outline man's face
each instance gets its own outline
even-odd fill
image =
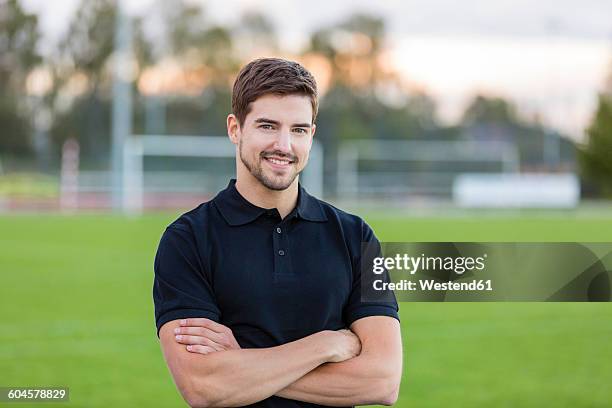
[[[299,173],[303,170],[307,163],[314,133],[316,128],[312,122],[312,108],[309,96],[297,95],[264,95],[251,103],[251,110],[245,119],[243,126],[238,131],[239,159],[249,172],[263,185],[269,189],[278,191],[287,189],[294,181]]]

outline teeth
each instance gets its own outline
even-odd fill
[[[288,164],[290,162],[286,160],[282,160],[271,158],[266,158],[270,161],[275,164],[284,165]]]

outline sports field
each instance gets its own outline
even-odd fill
[[[152,407],[185,406],[175,388],[163,361],[155,331],[152,300],[153,259],[160,233],[179,213],[167,213],[134,218],[105,215],[51,216],[25,215],[0,217],[0,386],[69,386],[71,402],[52,406],[106,407],[148,406]],[[403,384],[397,407],[605,407],[612,401],[612,304],[564,303],[402,303],[400,307],[405,353]],[[465,217],[439,218],[415,218],[370,212],[364,215],[382,241],[565,241],[612,242],[612,216],[575,217],[571,213],[490,215],[474,213]]]

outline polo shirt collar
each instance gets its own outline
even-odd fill
[[[255,205],[244,198],[235,187],[236,179],[231,179],[226,189],[222,191],[215,197],[213,201],[223,217],[229,225],[236,226],[247,224],[253,221],[269,210]],[[323,222],[328,220],[317,199],[308,194],[304,188],[299,183],[298,190],[298,194],[297,213],[300,218],[310,221],[317,222]]]

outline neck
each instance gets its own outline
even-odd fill
[[[236,188],[241,195],[249,202],[259,207],[268,209],[275,208],[279,211],[280,215],[283,219],[294,209],[297,204],[298,192],[298,176],[287,189],[279,191],[269,189],[263,185],[247,171],[245,175],[244,172],[238,172],[236,184]]]

